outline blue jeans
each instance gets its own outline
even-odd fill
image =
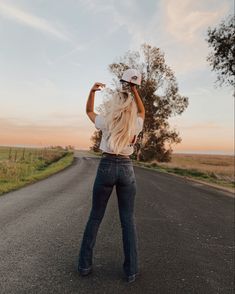
[[[99,163],[96,176],[93,187],[92,207],[90,213],[84,232],[78,259],[78,269],[88,269],[92,267],[92,262],[93,250],[95,243],[98,230],[104,215],[109,198],[113,190],[114,184],[116,187],[116,192],[118,200],[119,215],[122,231],[122,235],[124,255],[123,269],[126,275],[132,275],[138,272],[137,239],[137,235],[134,212],[134,204],[136,192],[136,180],[132,162],[133,161],[129,158],[114,156],[110,157],[106,157],[103,155]]]

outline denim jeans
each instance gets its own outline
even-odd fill
[[[97,233],[101,222],[105,213],[106,207],[114,186],[116,186],[116,191],[118,202],[119,215],[122,231],[122,236],[124,256],[123,267],[124,273],[128,276],[138,273],[138,264],[137,233],[134,212],[134,206],[136,191],[136,180],[132,162],[133,161],[129,158],[115,156],[109,157],[103,155],[99,163],[96,176],[93,187],[92,206],[82,239],[79,255],[78,264],[78,269],[88,269],[92,267],[92,262],[93,250],[96,240]]]

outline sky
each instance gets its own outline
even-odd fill
[[[110,0],[20,0],[10,1],[0,0],[0,145],[15,146],[41,146],[59,145],[64,146],[71,145],[78,149],[88,149],[92,145],[91,138],[95,129],[94,123],[90,120],[85,111],[89,90],[95,82],[101,82],[111,87],[113,77],[108,70],[108,65],[116,61],[128,51],[139,51],[141,44],[146,43],[159,48],[164,52],[166,62],[174,71],[179,87],[179,94],[189,97],[189,105],[182,114],[169,119],[170,127],[178,131],[182,141],[172,146],[175,153],[234,154],[234,100],[231,87],[215,87],[216,73],[212,71],[206,59],[211,50],[206,41],[208,27],[216,26],[233,11],[233,1],[207,0],[154,0],[122,0],[118,1]],[[101,92],[96,92],[94,112],[98,113],[97,107],[102,103],[103,97]]]

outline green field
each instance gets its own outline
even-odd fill
[[[47,177],[61,170],[70,165],[73,161],[74,156],[73,151],[65,149],[59,146],[51,148],[30,148],[8,147],[4,147],[0,146],[0,195],[7,192],[17,189],[28,184]]]

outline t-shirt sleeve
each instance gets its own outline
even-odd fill
[[[143,123],[144,121],[142,117],[141,116],[137,116],[137,120],[136,131],[137,136],[142,130],[143,128]]]
[[[95,121],[95,125],[96,129],[101,130],[103,130],[105,127],[105,120],[103,116],[99,114],[97,116],[96,114]]]

